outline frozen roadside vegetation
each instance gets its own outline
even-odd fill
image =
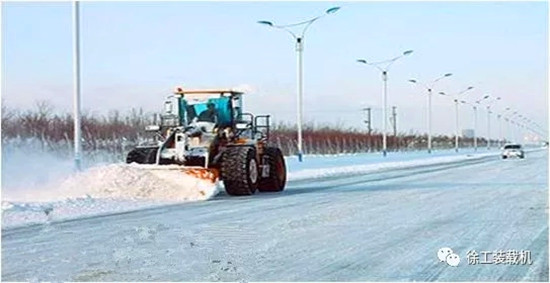
[[[221,189],[219,184],[189,176],[176,170],[144,170],[143,166],[129,165],[120,163],[94,166],[84,171],[54,181],[46,179],[41,185],[40,180],[29,183],[30,177],[26,179],[25,188],[14,189],[3,185],[2,208],[2,228],[42,223],[143,209],[161,205],[207,200],[216,196]],[[300,163],[293,157],[287,158],[289,172],[288,177],[289,182],[311,180],[372,173],[380,171],[458,162],[498,155],[499,151],[493,151],[473,154],[465,152],[458,153],[443,151],[429,155],[425,153],[392,153],[386,158],[381,158],[379,154],[327,156],[308,156],[306,162]],[[54,172],[57,170],[54,161],[49,169],[41,169]],[[67,160],[61,162],[63,172],[67,171]],[[11,160],[2,163],[10,170]],[[9,180],[8,185],[17,183]],[[14,176],[2,176],[10,179]]]

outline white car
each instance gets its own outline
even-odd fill
[[[519,144],[508,144],[503,147],[501,156],[502,156],[503,159],[506,159],[512,157],[518,157],[523,159],[525,155],[521,145]]]

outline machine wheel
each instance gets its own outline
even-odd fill
[[[256,152],[253,147],[245,146],[240,146],[238,147],[229,147],[223,155],[221,165],[221,176],[223,180],[226,192],[230,195],[237,196],[250,195],[254,194],[257,189],[259,176],[256,158]]]
[[[158,147],[143,147],[141,148],[135,148],[129,152],[126,159],[126,163],[132,163],[134,162],[140,164],[154,164],[156,161],[156,154],[158,150]]]
[[[265,161],[265,165],[269,165],[269,176],[264,178],[260,178],[259,185],[259,191],[264,192],[274,192],[283,191],[286,183],[286,168],[284,158],[282,153],[280,149],[275,147],[266,147],[264,155]]]
[[[507,156],[502,156],[502,159],[507,159]]]

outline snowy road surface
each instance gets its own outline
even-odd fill
[[[292,183],[283,194],[260,194],[250,197],[232,198],[222,195],[210,201],[160,207],[131,212],[25,227],[4,229],[2,235],[2,280],[113,281],[143,280],[182,281],[224,280],[341,281],[418,280],[477,281],[548,281],[548,177],[547,150],[529,153],[526,159],[501,160],[493,157],[450,164],[409,168],[322,181]],[[531,252],[532,264],[468,264],[467,251],[513,250]],[[457,268],[438,261],[436,252],[443,247],[449,247],[462,258]]]

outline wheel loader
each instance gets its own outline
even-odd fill
[[[242,92],[229,89],[214,89],[192,90],[176,87],[175,92],[164,101],[164,113],[155,115],[154,124],[145,128],[153,137],[129,152],[126,159],[127,163],[149,164],[155,169],[176,169],[200,178],[223,181],[227,194],[235,196],[252,195],[258,190],[262,192],[278,192],[284,189],[286,182],[286,167],[284,158],[280,149],[269,144],[270,127],[270,115],[256,115],[243,112]]]

